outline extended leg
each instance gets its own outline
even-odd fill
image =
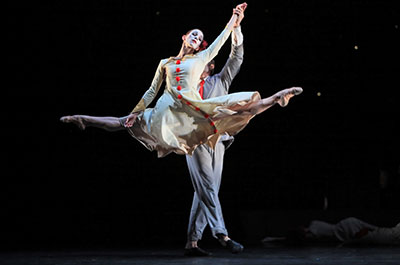
[[[120,123],[120,122],[119,118],[115,117],[99,117],[83,115],[74,115],[72,116],[64,116],[60,118],[60,121],[66,123],[72,123],[78,126],[80,129],[84,130],[85,128],[90,126],[95,127],[109,131],[117,131],[125,129]]]
[[[294,87],[286,89],[280,91],[276,93],[272,96],[267,98],[264,98],[258,101],[251,103],[246,111],[254,115],[255,114],[259,114],[263,112],[277,103],[282,107],[285,107],[293,96],[298,95],[303,92],[302,88],[298,87]]]

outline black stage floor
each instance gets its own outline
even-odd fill
[[[250,247],[240,254],[231,254],[223,249],[207,249],[213,252],[212,257],[194,258],[183,257],[182,249],[176,248],[143,248],[116,250],[87,250],[27,251],[2,253],[0,259],[1,265],[118,265],[132,265],[136,264],[141,265],[172,264],[176,265],[185,264],[194,264],[199,265],[203,264],[214,265],[229,264],[240,265],[297,264],[295,265],[326,264],[344,265],[349,264],[353,265],[364,264],[372,265],[387,264],[400,264],[400,253],[399,248],[391,247],[304,247],[300,248],[280,247],[269,248],[261,247]]]

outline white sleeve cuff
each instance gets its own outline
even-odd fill
[[[243,35],[241,31],[241,27],[239,26],[235,28],[234,28],[232,32],[232,41],[233,45],[238,46],[242,44],[243,42]]]

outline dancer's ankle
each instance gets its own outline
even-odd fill
[[[226,235],[224,234],[217,234],[217,237],[220,243],[224,246],[225,246],[227,241],[231,239]]]
[[[187,241],[185,248],[197,248],[198,246],[198,241]]]

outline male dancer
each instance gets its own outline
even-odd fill
[[[239,253],[243,251],[243,246],[229,238],[225,226],[218,194],[220,186],[223,164],[223,160],[225,149],[233,142],[233,136],[223,135],[220,140],[216,145],[214,150],[205,144],[197,147],[191,156],[186,155],[186,158],[193,186],[195,191],[189,220],[187,236],[188,236],[184,254],[187,256],[208,256],[210,253],[198,247],[197,242],[202,238],[202,234],[208,223],[210,226],[213,236],[219,240],[222,245],[226,247],[233,253]],[[199,87],[199,92],[203,99],[220,96],[228,94],[231,83],[238,72],[243,61],[243,36],[241,32],[240,22],[244,17],[244,11],[247,6],[239,6],[240,14],[232,33],[232,42],[231,53],[225,65],[220,73],[213,75],[215,65],[214,60],[207,64],[201,76],[201,81]]]

